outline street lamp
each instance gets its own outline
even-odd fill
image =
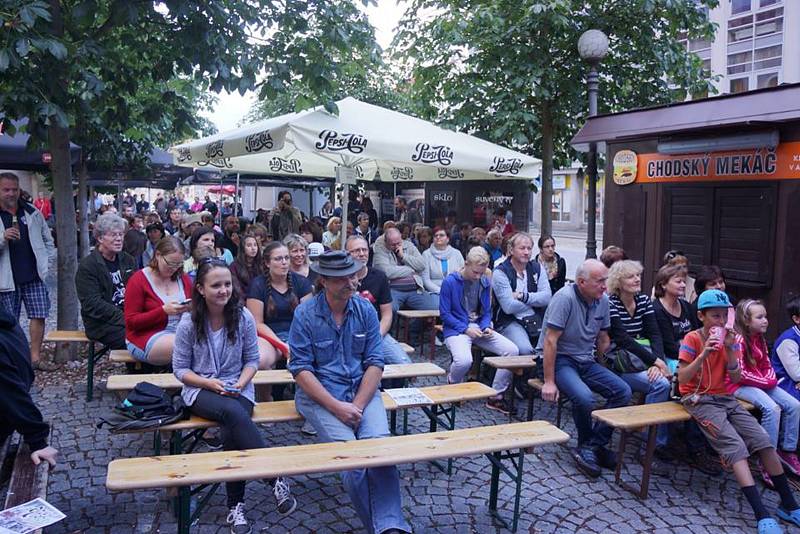
[[[597,116],[598,78],[597,68],[608,51],[609,41],[607,36],[602,31],[593,29],[583,33],[578,42],[578,51],[582,59],[589,64],[589,72],[587,78],[589,105],[589,117]],[[588,179],[588,215],[586,253],[586,258],[596,258],[596,199],[597,177],[597,148],[596,143],[590,143],[588,157],[587,171]]]

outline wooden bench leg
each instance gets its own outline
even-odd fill
[[[559,395],[559,398],[557,402],[557,411],[556,424],[557,428],[561,429],[562,414],[562,410],[564,403],[563,397]]]
[[[486,456],[492,464],[492,470],[490,487],[489,508],[491,514],[506,528],[516,533],[518,525],[520,503],[525,451],[521,449],[517,452],[508,451],[489,453]],[[515,484],[515,496],[512,521],[510,525],[505,519],[500,516],[497,510],[497,504],[499,492],[499,482],[501,470],[507,474]],[[513,470],[503,464],[503,460],[510,460]]]
[[[86,401],[89,402],[93,400],[94,369],[95,361],[95,345],[94,341],[89,340],[89,351],[87,365],[87,380]]]
[[[615,479],[618,484],[627,490],[633,493],[642,500],[646,499],[648,495],[651,472],[651,466],[654,454],[656,442],[657,425],[651,425],[648,430],[648,436],[645,454],[642,464],[642,478],[640,486],[638,488],[622,479],[621,473],[626,443],[627,445],[628,432],[621,430],[619,446],[617,466],[615,474]]]
[[[455,430],[456,410],[456,404],[452,404],[449,408],[441,405],[435,405],[430,407],[424,406],[420,407],[429,418],[429,433],[436,433],[440,424],[447,430]],[[449,457],[446,470],[435,460],[431,461],[437,468],[451,476],[452,472],[453,459]]]

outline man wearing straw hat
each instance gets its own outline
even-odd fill
[[[364,265],[343,251],[330,251],[321,255],[309,268],[320,275],[322,291],[296,308],[289,339],[292,356],[287,366],[299,386],[295,400],[297,409],[314,427],[323,441],[348,441],[389,436],[389,432],[385,409],[378,389],[384,365],[379,324],[376,312],[367,299],[353,298],[358,286],[357,275]],[[398,471],[396,465],[347,471],[342,474],[343,483],[360,518],[369,532],[377,534],[412,531],[403,516]]]

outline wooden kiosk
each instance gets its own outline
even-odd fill
[[[692,273],[701,265],[716,264],[724,271],[728,293],[737,300],[746,297],[765,299],[770,320],[770,339],[790,324],[784,309],[787,300],[800,293],[800,83],[766,89],[599,116],[590,119],[571,142],[578,150],[587,150],[592,142],[606,154],[606,175],[615,179],[607,180],[603,244],[622,246],[631,258],[641,260],[645,267],[643,286],[648,291],[664,254],[671,249],[682,250],[690,260]]]

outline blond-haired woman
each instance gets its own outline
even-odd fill
[[[491,316],[491,283],[486,273],[490,260],[487,252],[481,247],[473,247],[468,253],[463,268],[448,275],[442,283],[439,302],[439,308],[444,330],[445,343],[451,353],[453,360],[448,377],[450,383],[462,382],[472,364],[471,345],[475,344],[487,351],[502,356],[514,356],[520,353],[514,343],[492,329]],[[509,387],[512,377],[510,371],[498,370],[492,386],[499,394],[487,401],[487,407],[508,414],[509,410],[502,393]]]
[[[325,246],[330,248],[339,235],[342,226],[341,217],[332,217],[328,220],[327,227],[327,231],[323,233],[322,238],[322,244]]]
[[[611,359],[615,359],[618,353],[636,356],[645,370],[630,372],[621,372],[619,368],[615,369],[623,380],[630,386],[631,390],[645,394],[645,403],[663,402],[669,400],[671,372],[665,362],[663,342],[651,300],[647,295],[641,292],[641,276],[643,268],[640,262],[631,260],[622,260],[613,264],[609,270],[607,285],[611,325],[610,334],[611,344],[606,354]],[[665,424],[658,427],[656,442],[657,449],[662,451],[667,447],[668,429]],[[667,474],[667,470],[654,464],[656,474]]]

